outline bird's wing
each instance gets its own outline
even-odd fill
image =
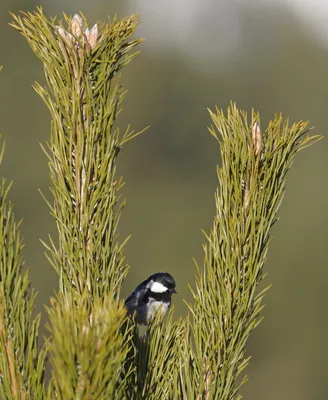
[[[138,285],[134,291],[125,299],[125,305],[127,305],[129,303],[136,305],[140,299],[142,299],[147,291],[148,288],[147,285],[149,281],[148,279]]]
[[[126,305],[132,301],[134,299],[136,299],[135,291],[133,291],[125,300],[125,305]]]

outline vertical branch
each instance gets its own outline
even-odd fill
[[[92,298],[111,292],[117,295],[128,268],[125,262],[123,252],[124,243],[117,242],[117,226],[124,202],[120,200],[121,179],[116,176],[116,160],[122,145],[136,135],[128,130],[122,134],[118,128],[114,126],[124,97],[126,93],[118,79],[118,72],[131,61],[135,54],[130,54],[132,49],[142,41],[139,39],[127,41],[138,25],[138,16],[133,16],[107,24],[102,23],[94,25],[91,29],[87,27],[87,22],[83,16],[75,15],[72,19],[65,16],[65,23],[47,19],[39,8],[36,13],[23,13],[23,17],[14,16],[13,26],[20,31],[28,41],[32,49],[43,63],[47,82],[47,89],[35,83],[35,88],[49,108],[52,118],[51,138],[46,151],[49,161],[53,205],[50,204],[51,213],[56,220],[58,232],[58,246],[51,240],[47,247],[49,257],[61,280],[60,286],[63,291],[74,291],[79,297],[86,289]]]
[[[53,338],[49,344],[49,350],[54,370],[53,374],[52,391],[50,398],[69,399],[126,399],[126,380],[119,379],[122,363],[127,356],[129,346],[125,336],[130,336],[130,331],[122,331],[126,316],[123,303],[118,303],[109,296],[96,299],[93,304],[87,296],[81,296],[78,300],[69,293],[58,295],[57,299],[52,299],[49,314],[49,330]]]
[[[20,16],[13,15],[13,26],[26,38],[33,51],[43,63],[47,86],[35,85],[35,89],[47,105],[52,117],[51,136],[44,153],[48,156],[53,202],[47,202],[57,225],[58,235],[58,245],[50,237],[50,244],[45,244],[48,258],[59,275],[61,292],[49,310],[51,341],[49,345],[53,369],[52,386],[53,395],[65,400],[71,398],[123,398],[121,388],[126,386],[127,378],[121,371],[131,342],[129,329],[125,329],[124,309],[118,299],[121,284],[128,271],[123,252],[125,242],[119,243],[117,236],[117,227],[124,203],[119,194],[123,181],[116,173],[117,157],[123,145],[138,134],[128,129],[122,133],[115,123],[126,92],[120,83],[118,73],[137,55],[131,51],[142,41],[130,38],[138,25],[140,19],[136,15],[107,23],[99,23],[90,28],[84,16],[75,15],[72,19],[64,15],[64,22],[46,18],[40,8],[34,13],[24,13]],[[108,335],[95,324],[95,315],[105,315],[105,309],[109,313],[104,322]],[[97,323],[103,324],[99,317]],[[70,335],[71,330],[77,335]]]
[[[24,271],[21,255],[23,244],[19,231],[19,224],[15,222],[13,206],[8,199],[9,186],[3,178],[0,183],[0,399],[23,400],[33,398],[43,399],[45,395],[44,383],[45,355],[45,350],[38,351],[38,331],[40,319],[40,315],[34,317],[34,303],[35,295],[30,289],[30,284],[28,276],[28,271]],[[4,147],[3,145],[0,151],[0,164],[3,155]]]
[[[206,237],[204,267],[198,269],[196,288],[193,292],[194,303],[189,305],[192,316],[189,338],[186,345],[194,344],[185,361],[186,374],[184,391],[190,393],[192,397],[205,400],[212,398],[225,400],[239,398],[239,387],[245,380],[239,378],[250,359],[246,356],[245,346],[251,331],[260,323],[264,295],[268,287],[258,293],[258,287],[263,278],[263,268],[267,253],[272,227],[277,219],[277,215],[284,193],[287,173],[297,152],[320,139],[318,136],[303,137],[307,130],[307,123],[301,121],[290,126],[280,115],[275,117],[264,134],[260,131],[258,114],[253,113],[251,126],[248,122],[246,113],[231,105],[226,116],[222,111],[210,112],[213,124],[209,131],[220,142],[222,166],[217,169],[218,187],[215,197],[216,213],[212,229]]]
[[[180,359],[182,358],[183,340],[186,333],[185,325],[185,321],[179,319],[173,322],[173,310],[172,308],[163,322],[163,317],[160,312],[152,323],[148,326],[145,334],[140,336],[138,330],[133,336],[135,354],[132,358],[133,365],[131,367],[132,372],[130,376],[134,384],[130,385],[134,390],[127,395],[129,399],[155,400],[160,399],[180,399],[179,376]]]

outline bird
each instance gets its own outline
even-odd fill
[[[129,315],[133,315],[137,324],[142,325],[148,325],[154,318],[159,309],[164,316],[170,308],[172,295],[177,293],[175,289],[176,285],[174,278],[168,272],[159,272],[150,276],[136,287],[136,289],[126,298],[125,303],[126,308]]]

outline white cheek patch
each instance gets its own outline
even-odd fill
[[[150,288],[151,292],[158,293],[163,293],[167,291],[168,289],[167,287],[162,284],[158,282],[152,282],[150,286]]]

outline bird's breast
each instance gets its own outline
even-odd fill
[[[147,317],[148,321],[154,318],[154,317],[157,312],[161,312],[162,314],[166,314],[170,307],[170,302],[165,302],[153,301],[149,303],[148,308],[148,313]]]

